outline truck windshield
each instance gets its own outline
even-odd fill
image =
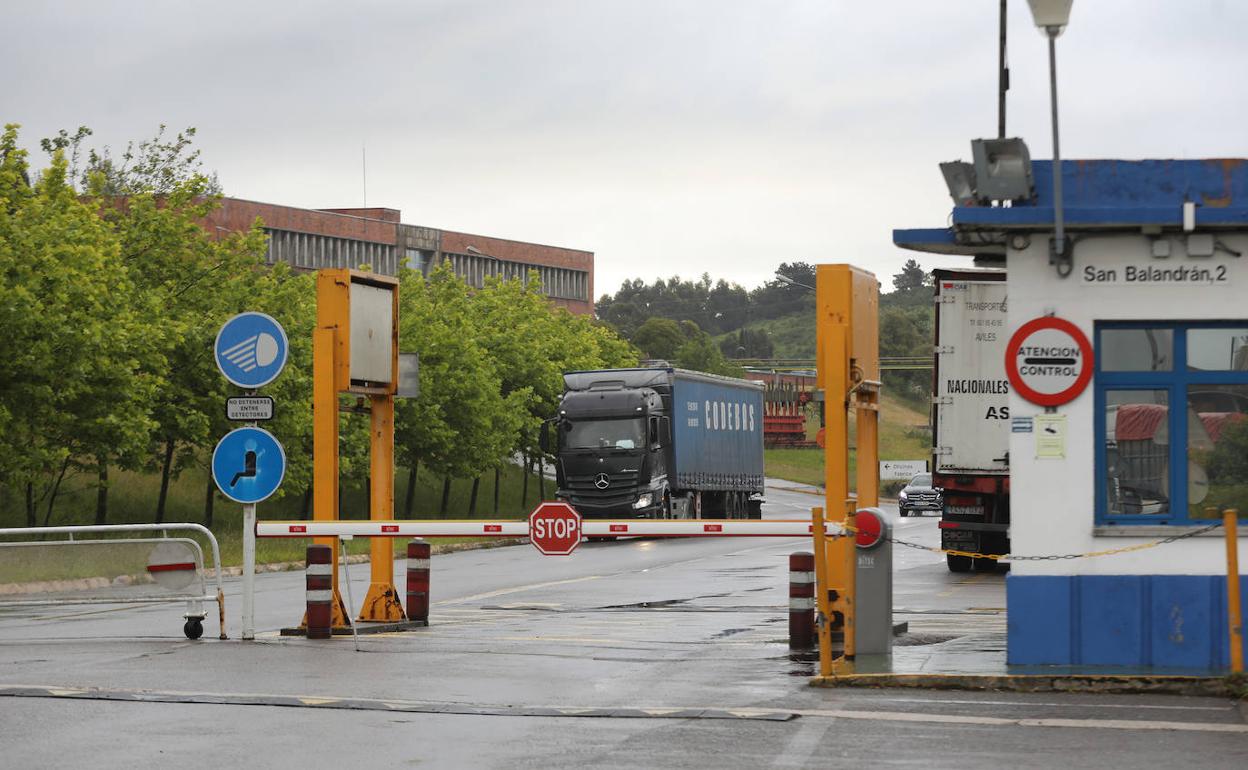
[[[604,448],[623,449],[634,449],[644,445],[644,422],[640,419],[615,419],[589,422],[570,422],[564,438],[564,447],[571,449],[600,449]]]

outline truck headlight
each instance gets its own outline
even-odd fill
[[[641,509],[651,505],[653,500],[653,495],[650,493],[646,493],[639,496],[638,500],[633,505],[633,509]]]

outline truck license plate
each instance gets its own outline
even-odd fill
[[[973,531],[949,530],[942,530],[942,543],[944,547],[959,546],[965,546],[969,545],[974,546],[978,546],[978,533]]]
[[[985,512],[984,506],[948,505],[945,510],[948,514],[958,516],[977,516],[982,517]]]

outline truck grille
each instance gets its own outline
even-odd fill
[[[586,476],[566,476],[567,489],[578,496],[585,497],[597,497],[601,498],[618,497],[626,493],[631,496],[638,482],[638,472],[622,472],[607,474],[609,484],[604,488],[599,488],[596,483],[598,474]]]

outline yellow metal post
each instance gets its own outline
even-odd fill
[[[339,520],[339,393],[349,392],[370,398],[370,520],[392,519],[394,490],[394,394],[397,388],[398,356],[398,307],[397,282],[391,278],[344,269],[324,269],[317,273],[317,321],[313,342],[313,478],[314,520]],[[392,352],[390,384],[354,383],[351,378],[351,299],[353,281],[390,289],[392,306],[391,350]],[[358,619],[365,621],[396,621],[404,618],[397,590],[393,586],[393,548],[388,538],[376,538],[371,544],[372,580]],[[315,538],[314,542],[331,547],[333,570],[333,628],[348,627],[347,612],[340,594],[338,576],[339,550],[338,538]]]
[[[848,400],[850,393],[850,300],[852,292],[848,265],[818,265],[816,274],[817,302],[818,378],[824,393],[825,427],[825,487],[827,520],[843,529],[852,527],[853,504],[849,497],[848,452]],[[828,618],[833,657],[852,657],[854,630],[854,540],[848,537],[837,537],[827,547],[827,580],[819,589],[829,600]]]
[[[1244,659],[1243,646],[1244,640],[1238,562],[1238,550],[1237,527],[1238,511],[1234,509],[1223,510],[1227,560],[1228,621],[1231,669],[1233,673],[1242,673],[1244,669]]]
[[[812,529],[814,560],[816,576],[816,605],[820,668],[821,677],[831,676],[833,665],[831,631],[828,621],[831,611],[827,588],[828,582],[828,569],[824,509],[815,506],[812,510]]]
[[[315,328],[313,335],[313,520],[318,521],[334,521],[338,519],[339,481],[339,462],[338,447],[339,433],[337,392],[334,383],[334,351],[336,344],[336,329],[330,328]],[[332,607],[331,628],[348,627],[348,616],[339,591],[338,578],[338,537],[313,538],[316,544],[329,546],[331,551],[333,603]],[[306,615],[301,625],[306,627]]]
[[[370,396],[370,520],[385,520],[393,518],[394,487],[394,399],[390,394]],[[362,621],[400,621],[405,617],[397,590],[393,584],[393,546],[389,538],[373,538],[371,545],[371,581],[358,618]]]
[[[878,504],[878,396],[879,392],[878,327],[878,282],[871,273],[846,265],[817,265],[816,278],[818,383],[824,394],[825,428],[825,485],[827,520],[850,532],[850,537],[836,537],[826,548],[826,581],[817,588],[821,597],[829,598],[830,642],[843,644],[843,657],[854,658],[856,552],[855,541],[855,512],[859,504],[865,506]],[[857,410],[858,434],[857,501],[849,496],[849,408]]]
[[[879,504],[878,420],[879,410],[879,387],[874,383],[862,383],[856,393],[857,455],[856,482],[858,507],[873,507]]]

